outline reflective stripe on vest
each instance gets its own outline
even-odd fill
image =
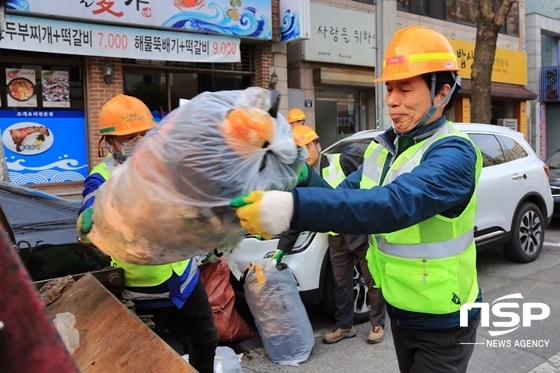
[[[160,285],[166,281],[171,277],[173,272],[178,276],[182,276],[187,268],[189,263],[190,259],[185,260],[168,264],[147,266],[131,264],[111,257],[111,263],[113,267],[123,268],[125,272],[125,285],[135,287],[148,287]],[[98,174],[103,177],[105,181],[109,180],[111,174],[120,164],[110,155],[104,158],[102,162],[92,169],[89,175]],[[191,273],[187,276],[187,280],[181,285],[181,292],[184,290],[195,274],[197,269],[197,265],[191,265]],[[82,204],[87,200],[94,197],[96,190],[84,197]]]
[[[476,211],[476,188],[470,201],[459,217],[449,218],[438,215],[427,219],[422,222],[395,232],[370,236],[370,247],[367,254],[368,266],[378,286],[383,289],[383,294],[387,302],[395,307],[409,311],[433,314],[444,314],[457,312],[462,304],[474,301],[478,294],[478,286],[476,270],[476,248],[474,240],[474,218]],[[424,154],[428,148],[438,140],[448,136],[457,136],[470,140],[467,135],[456,130],[451,124],[447,123],[436,130],[431,136],[403,151],[390,165],[385,178],[381,181],[381,173],[387,160],[388,150],[373,141],[364,154],[363,176],[360,185],[361,189],[370,189],[379,185],[386,185],[394,181],[399,175],[410,172],[421,163]],[[478,149],[473,145],[477,155],[475,179],[477,183],[482,167],[482,158]]]
[[[327,183],[334,189],[341,183],[345,180],[345,175],[341,166],[340,161],[340,154],[327,154],[326,157],[329,162],[329,166],[322,168],[322,176]],[[331,231],[326,233],[332,236],[336,236],[339,234]]]
[[[383,236],[377,236],[376,238],[379,251],[385,254],[408,259],[440,259],[449,257],[459,255],[469,248],[473,240],[474,230],[471,230],[451,241],[439,242],[409,245],[390,244]]]
[[[340,164],[340,154],[327,154],[326,156],[329,162],[329,166],[322,168],[322,175],[324,179],[333,189],[337,187],[340,183],[342,183],[346,177]]]

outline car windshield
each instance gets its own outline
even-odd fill
[[[552,169],[560,169],[560,151],[558,151],[552,155],[546,162],[547,165]]]

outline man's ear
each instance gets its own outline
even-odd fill
[[[437,96],[438,102],[437,102],[438,104],[443,101],[443,100],[450,91],[451,90],[451,86],[448,84],[444,84],[439,92]]]

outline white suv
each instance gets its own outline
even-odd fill
[[[525,263],[534,261],[540,254],[544,240],[545,229],[551,221],[553,210],[553,200],[550,190],[548,178],[548,167],[539,159],[522,134],[505,127],[490,125],[457,123],[454,127],[468,134],[471,139],[480,149],[483,157],[483,168],[477,192],[478,204],[475,220],[475,237],[478,249],[503,245],[503,250],[507,258],[513,261]],[[322,302],[327,312],[334,315],[334,301],[332,293],[333,282],[328,251],[327,235],[322,233],[302,232],[291,255],[286,255],[283,260],[289,267],[298,283],[301,296],[305,304],[316,304]],[[230,258],[241,268],[245,268],[249,262],[270,260],[272,253],[276,250],[278,239],[262,240],[252,236],[247,236],[237,249],[232,252]],[[340,141],[323,151],[328,154],[344,152],[363,153],[373,138],[383,132],[379,130],[369,130],[357,133]],[[366,284],[361,275],[359,266],[355,266],[354,274],[355,314],[355,323],[367,322],[369,307]]]

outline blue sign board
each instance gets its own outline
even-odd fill
[[[0,110],[0,129],[11,183],[18,185],[56,183],[82,181],[88,176],[88,158],[85,111],[76,111],[39,109],[35,110]]]
[[[65,17],[75,19],[80,19],[99,24],[109,22],[132,25],[142,28],[160,27],[178,30],[199,32],[268,40],[272,40],[272,5],[270,0],[147,0],[125,1],[101,0],[9,0],[7,8],[9,10],[41,14],[47,17]]]

